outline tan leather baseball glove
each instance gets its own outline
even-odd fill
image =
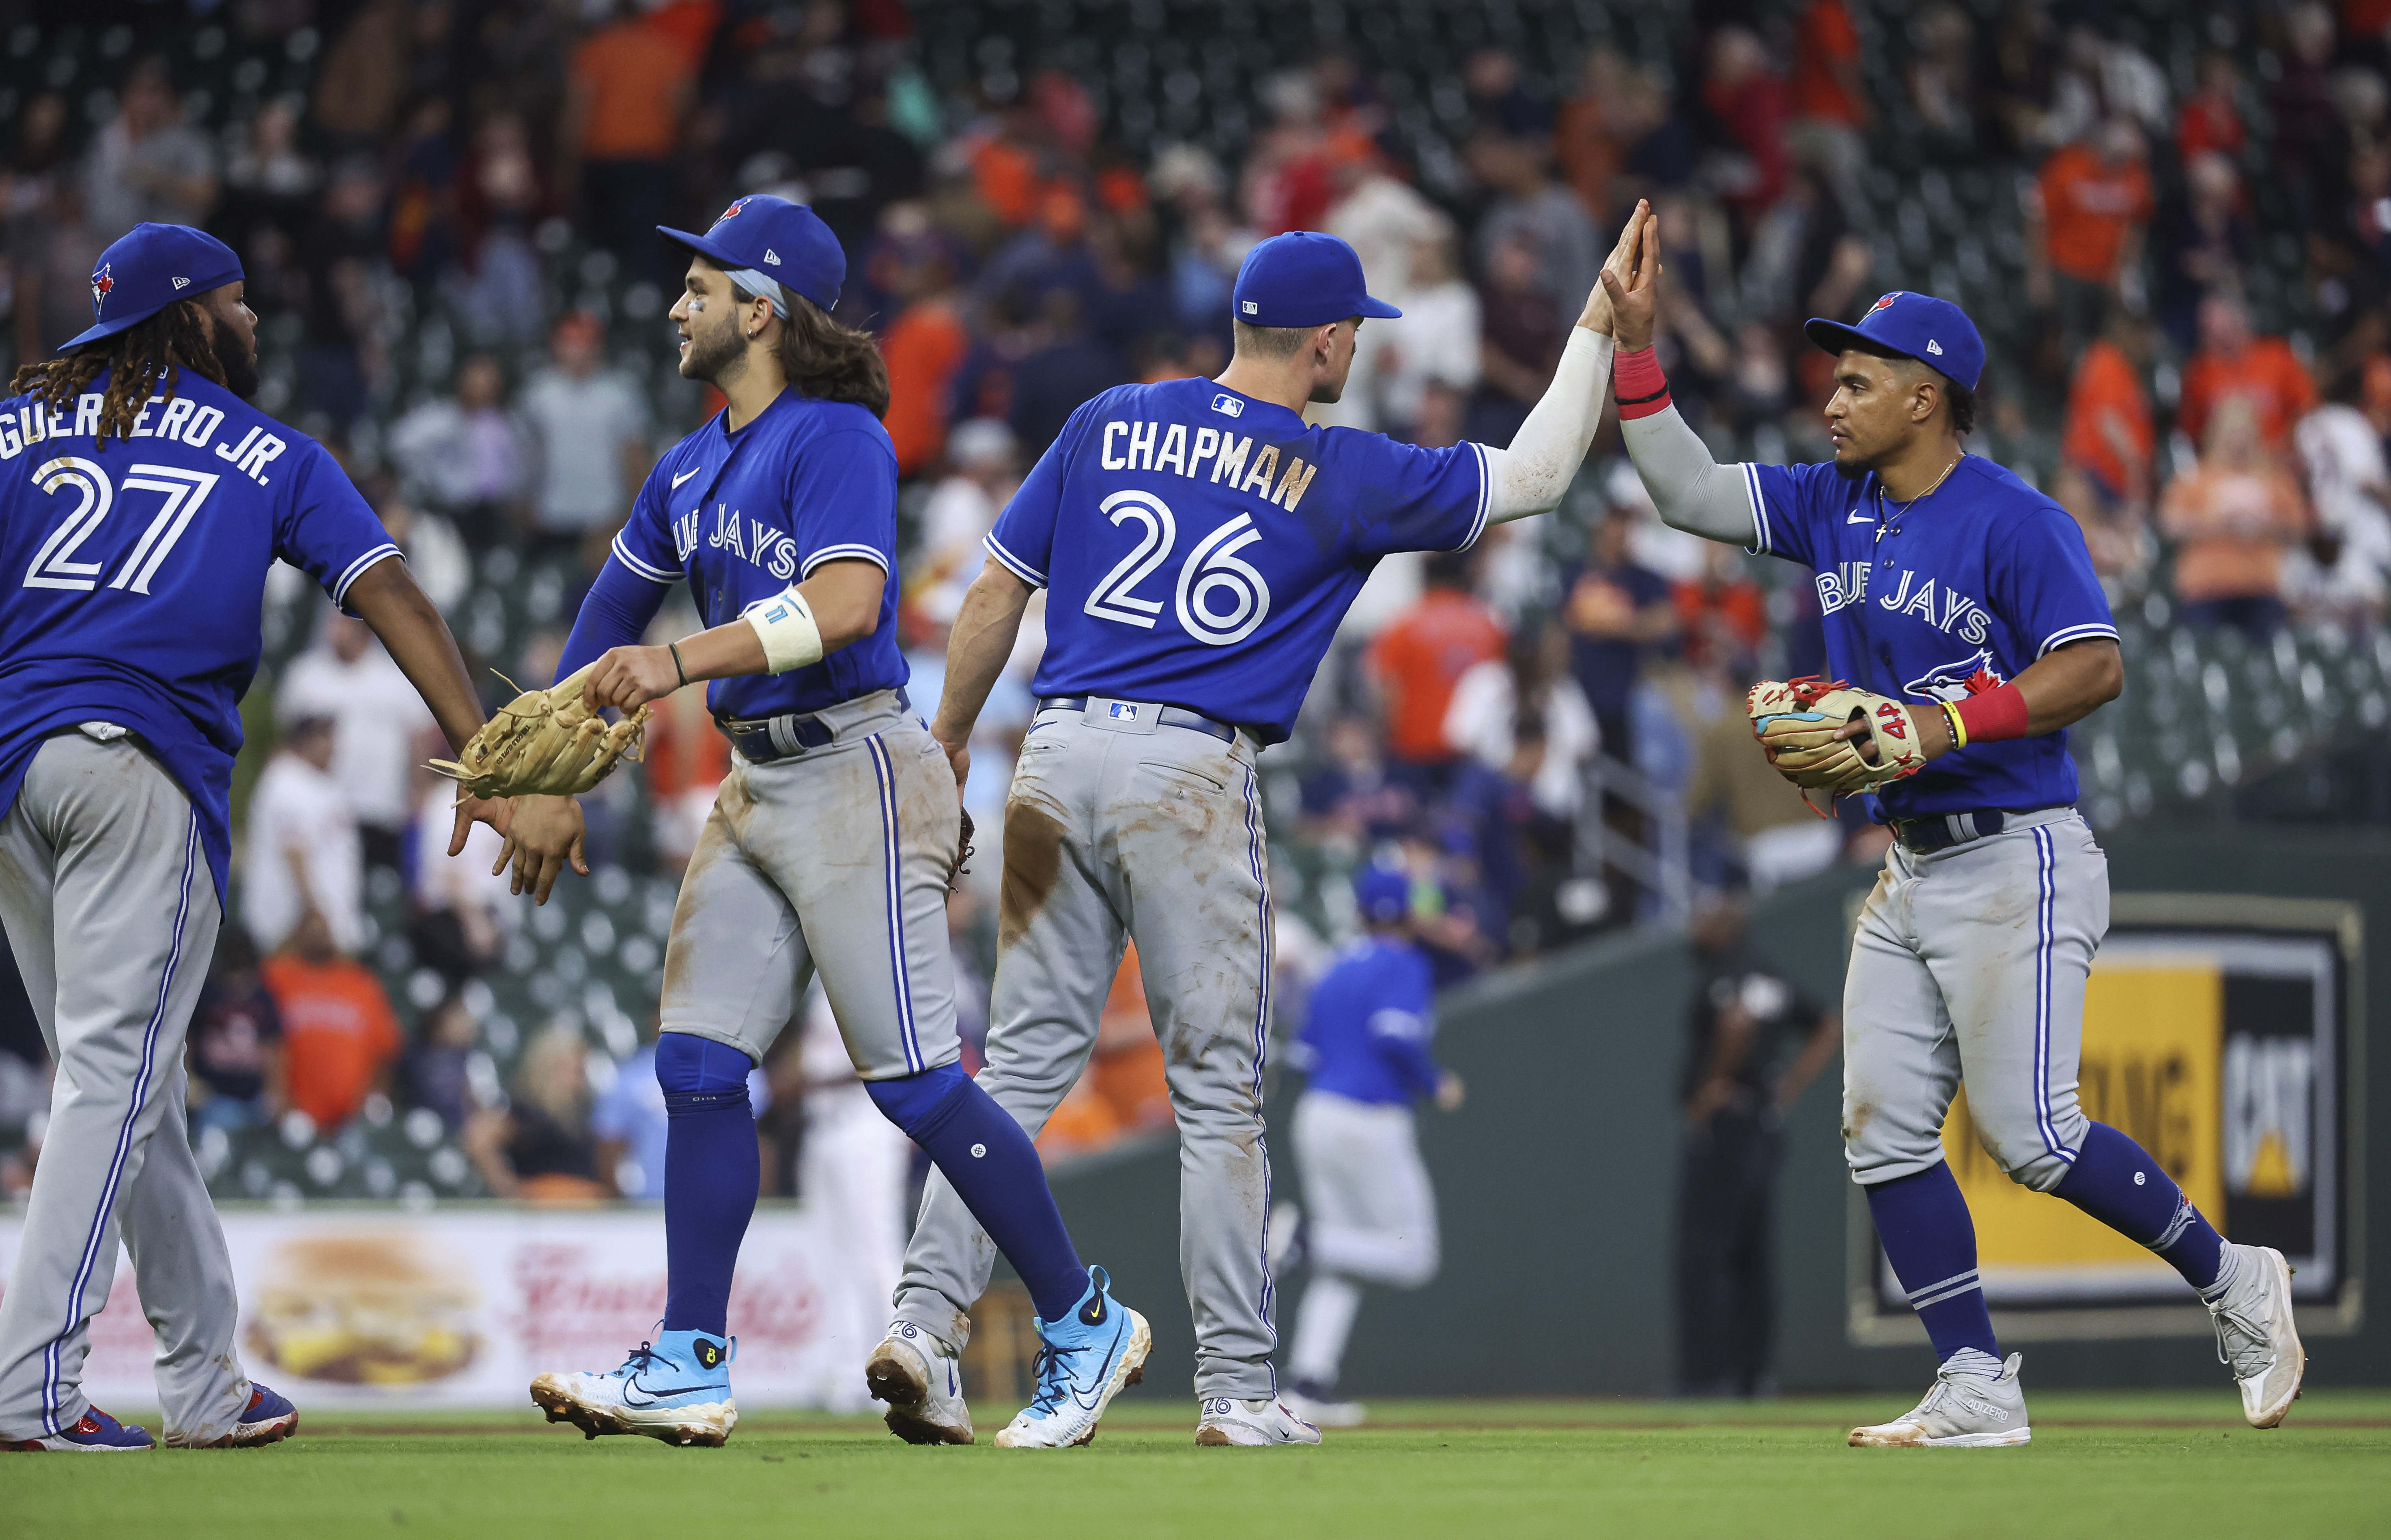
[[[459,802],[468,795],[491,798],[523,795],[575,795],[592,790],[626,757],[636,760],[651,709],[644,704],[612,725],[584,704],[584,689],[594,662],[548,689],[524,691],[494,714],[463,747],[458,760],[431,760],[428,768],[460,783]]]
[[[1903,703],[1836,681],[1806,678],[1787,681],[1761,681],[1748,692],[1747,705],[1753,731],[1773,768],[1804,792],[1825,790],[1833,797],[1868,792],[1916,772],[1925,763],[1915,719]],[[1866,724],[1864,732],[1843,737],[1842,730],[1855,718]]]

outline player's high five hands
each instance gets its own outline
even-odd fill
[[[1615,277],[1622,287],[1632,287],[1641,267],[1648,263],[1657,265],[1658,246],[1647,234],[1654,219],[1648,201],[1639,201],[1622,229],[1601,271],[1606,278]],[[1577,325],[1606,335],[1613,331],[1613,302],[1606,285],[1599,283],[1588,295]]]
[[[1609,321],[1609,329],[1620,352],[1636,351],[1652,345],[1657,301],[1657,280],[1661,272],[1657,214],[1639,202],[1637,214],[1598,278]],[[1630,234],[1636,238],[1632,270],[1621,263],[1621,253],[1628,249]],[[1593,316],[1595,305],[1590,300],[1587,314]]]

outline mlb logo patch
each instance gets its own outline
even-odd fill
[[[1136,721],[1139,716],[1139,707],[1135,703],[1114,702],[1109,704],[1108,710],[1109,717],[1115,719]]]
[[[1210,408],[1216,411],[1234,418],[1241,416],[1244,404],[1242,398],[1223,393],[1215,395]]]

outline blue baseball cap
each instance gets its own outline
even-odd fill
[[[776,281],[826,311],[835,308],[847,268],[843,248],[827,226],[809,207],[767,194],[754,194],[733,201],[703,237],[659,225],[656,228],[671,241],[705,257],[730,274],[755,273]]]
[[[1390,925],[1410,917],[1412,885],[1410,874],[1399,868],[1372,864],[1357,871],[1352,883],[1359,913],[1367,924]]]
[[[1294,231],[1265,239],[1251,249],[1242,265],[1234,291],[1234,317],[1251,325],[1277,328],[1300,328],[1325,325],[1353,317],[1390,318],[1402,315],[1397,307],[1366,294],[1361,261],[1351,246],[1338,237],[1318,232]]]
[[[1824,318],[1812,318],[1804,324],[1804,334],[1819,348],[1835,354],[1852,348],[1912,357],[1972,391],[1978,385],[1986,354],[1977,328],[1958,306],[1944,299],[1898,290],[1880,296],[1856,326]]]
[[[179,299],[190,298],[245,278],[239,256],[226,244],[198,228],[143,222],[104,250],[90,278],[95,323],[57,350],[63,353],[118,333],[153,317]]]

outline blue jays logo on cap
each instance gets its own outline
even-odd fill
[[[200,293],[241,280],[244,275],[239,257],[220,240],[194,227],[143,222],[105,249],[90,278],[95,323],[59,347],[62,353],[121,332],[155,316],[187,291]]]
[[[1974,324],[1958,305],[1938,297],[1894,290],[1879,296],[1855,326],[1816,317],[1804,323],[1804,333],[1815,345],[1833,354],[1852,348],[1916,358],[1971,391],[1979,384],[1984,360],[1984,343]]]
[[[728,272],[764,271],[774,281],[827,311],[836,306],[847,267],[845,254],[835,236],[809,207],[768,194],[752,194],[734,200],[703,236],[661,226],[655,227],[672,242],[704,256]]]
[[[111,265],[104,261],[93,274],[91,279],[94,304],[95,319],[98,319],[107,298],[115,287],[110,269]]]

